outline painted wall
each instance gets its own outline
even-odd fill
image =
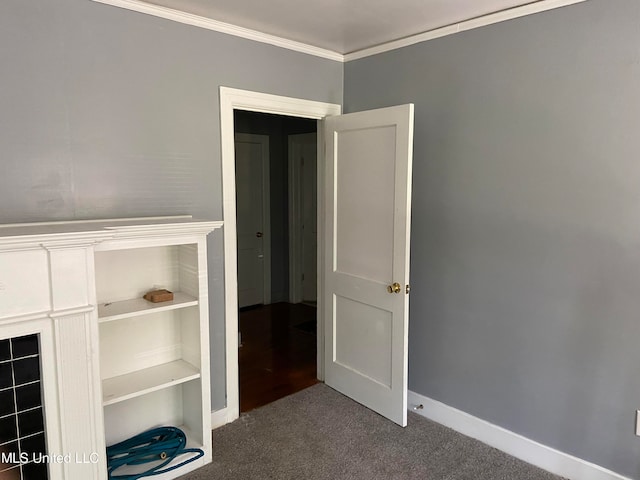
[[[271,262],[272,303],[289,301],[289,269],[288,166],[288,136],[293,134],[314,132],[318,130],[316,120],[244,111],[236,111],[234,118],[234,127],[236,132],[265,135],[269,135],[270,173],[271,238],[272,257]]]
[[[0,64],[2,68],[0,95],[0,223],[175,214],[187,213],[211,219],[222,219],[220,140],[218,91],[219,85],[335,103],[342,103],[342,64],[84,0],[3,0],[0,4]],[[221,231],[216,233],[209,240],[213,406],[214,410],[225,405],[223,244]]]
[[[640,408],[640,173],[640,3],[635,0],[592,1],[446,37],[345,64],[345,112],[412,102],[416,105],[409,348],[409,389],[551,446],[634,478],[640,478],[640,438],[634,436],[635,409]]]

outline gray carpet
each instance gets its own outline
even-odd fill
[[[186,480],[264,479],[320,480],[351,479],[490,480],[510,480],[519,479],[556,480],[560,478],[413,413],[409,413],[408,426],[403,429],[324,385],[318,384],[303,391],[243,415],[236,421],[213,431],[213,463],[180,478]]]

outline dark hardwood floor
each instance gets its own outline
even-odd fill
[[[316,307],[302,304],[276,303],[271,305],[252,307],[239,311],[239,323],[242,345],[239,349],[239,373],[240,411],[245,412],[269,403],[318,383],[316,367],[316,334],[315,329]]]

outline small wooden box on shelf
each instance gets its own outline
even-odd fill
[[[159,289],[157,290],[153,290],[146,293],[143,297],[146,300],[153,303],[158,303],[165,302],[173,300],[174,296],[173,292],[165,289]]]

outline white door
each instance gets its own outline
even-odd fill
[[[324,300],[325,321],[325,383],[402,426],[406,426],[407,401],[409,252],[411,179],[413,131],[413,104],[330,117],[325,120],[326,155]]]
[[[270,303],[270,233],[269,224],[270,220],[269,209],[269,136],[236,133],[235,140],[237,227],[238,304],[240,308],[252,305]]]

